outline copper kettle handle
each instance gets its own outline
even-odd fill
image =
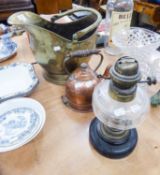
[[[94,71],[98,71],[97,70],[101,65],[103,61],[104,57],[103,56],[100,52],[101,51],[96,49],[94,50],[80,50],[73,52],[72,52],[68,55],[67,56],[64,60],[64,68],[66,72],[66,73],[70,75],[71,73],[68,69],[66,65],[67,61],[71,60],[72,59],[85,57],[95,54],[95,55],[99,55],[100,56],[100,60],[98,64],[94,70]]]

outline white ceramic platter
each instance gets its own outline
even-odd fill
[[[23,63],[15,63],[7,66],[0,67],[0,102],[15,97],[26,96],[30,94],[38,84],[38,82],[39,82],[34,70],[33,66],[31,64]]]
[[[0,62],[4,61],[12,57],[17,51],[17,44],[15,42],[9,41],[11,42],[5,42],[7,43],[0,42]]]
[[[23,97],[21,98],[16,98],[8,100],[0,104],[0,152],[5,152],[13,150],[18,148],[22,146],[30,141],[34,138],[36,137],[43,127],[45,122],[45,111],[43,107],[38,101],[28,98]]]

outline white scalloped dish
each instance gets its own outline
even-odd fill
[[[35,73],[34,69],[32,65],[27,63],[16,63],[1,67],[0,68],[0,102],[1,102],[14,97],[20,97],[29,95],[35,88],[38,84],[38,79]]]

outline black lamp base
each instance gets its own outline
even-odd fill
[[[133,129],[129,130],[129,133],[127,138],[125,142],[121,144],[113,144],[105,141],[100,135],[97,129],[97,127],[100,121],[96,118],[92,120],[89,131],[89,138],[91,143],[96,150],[101,154],[106,157],[113,158],[115,159],[122,158],[130,154],[134,149],[137,143],[138,136],[137,133],[136,129]]]

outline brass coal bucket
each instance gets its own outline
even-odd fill
[[[45,70],[44,75],[45,79],[52,82],[56,84],[63,84],[67,81],[68,76],[64,68],[64,61],[67,55],[68,55],[72,52],[79,50],[90,49],[94,49],[96,41],[96,30],[101,20],[101,15],[96,10],[89,8],[78,8],[80,9],[75,9],[53,16],[50,22],[44,19],[38,15],[34,13],[26,11],[19,12],[15,13],[8,18],[8,23],[15,26],[23,28],[28,33],[30,44],[30,46],[37,61]],[[71,59],[67,64],[67,69],[71,71],[77,67],[83,62],[89,62],[89,57],[85,58]],[[56,21],[64,16],[72,17],[76,16],[78,13],[87,14],[82,17],[67,23],[60,23]]]

